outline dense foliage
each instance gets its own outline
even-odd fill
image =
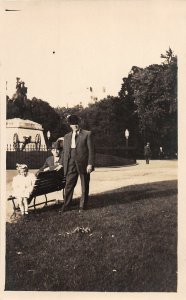
[[[91,129],[95,135],[95,140],[97,145],[107,147],[121,147],[125,145],[125,129],[128,129],[130,133],[129,140],[129,146],[133,146],[137,148],[137,153],[142,153],[144,145],[147,141],[150,142],[153,153],[157,154],[160,146],[171,156],[177,153],[177,59],[170,48],[165,55],[161,54],[161,57],[166,60],[160,65],[154,64],[144,68],[133,66],[127,77],[123,78],[122,85],[117,97],[108,96],[106,98],[91,104],[85,108],[81,105],[77,105],[71,108],[61,107],[53,108],[46,102],[35,97],[31,101],[20,94],[15,95],[10,100],[7,96],[7,118],[13,118],[17,117],[25,119],[29,119],[39,123],[44,127],[44,134],[50,129],[52,136],[53,141],[70,130],[66,120],[67,115],[74,113],[78,114],[82,120],[81,124],[84,129]]]
[[[128,78],[123,78],[123,84],[120,93],[120,97],[124,99],[127,97],[134,103],[135,107],[134,113],[136,111],[139,122],[138,128],[142,143],[149,141],[153,147],[158,148],[161,146],[172,154],[177,151],[177,77],[177,58],[173,56],[171,49],[168,50],[166,56],[162,55],[161,57],[165,58],[167,57],[166,62],[161,65],[151,65],[143,69],[138,67],[133,66]]]

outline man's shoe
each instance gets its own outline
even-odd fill
[[[55,202],[56,205],[63,205],[64,204],[64,200],[58,199],[56,199]]]
[[[64,204],[64,199],[58,199],[57,201],[62,204]]]
[[[62,209],[59,211],[62,212],[62,213],[66,211],[67,211],[67,207],[63,204]]]

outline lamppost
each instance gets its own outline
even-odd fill
[[[129,132],[127,128],[125,131],[126,145],[126,159],[128,156],[128,144]]]
[[[47,131],[47,140],[48,138],[47,145],[47,151],[50,145],[50,139],[51,135],[50,131]]]

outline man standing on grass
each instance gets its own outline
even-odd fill
[[[82,212],[82,210],[86,209],[88,200],[89,190],[90,173],[94,170],[94,159],[95,161],[94,145],[91,132],[81,129],[79,125],[81,121],[77,115],[71,115],[67,117],[67,118],[72,131],[64,136],[64,142],[62,159],[64,168],[64,174],[66,177],[65,195],[64,204],[62,209],[63,213],[70,205],[72,201],[73,193],[79,176],[80,176],[81,184],[82,195],[81,195],[79,212]]]

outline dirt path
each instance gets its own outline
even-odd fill
[[[137,161],[137,164],[133,166],[118,167],[98,168],[91,174],[90,191],[90,195],[104,192],[127,186],[146,183],[170,180],[177,180],[177,160],[152,160],[149,165],[145,164],[145,161]],[[13,177],[17,172],[13,170],[7,170],[6,187],[6,196],[12,194],[11,182]],[[12,205],[11,201],[7,201],[6,214],[6,221],[11,222],[10,216],[12,215]],[[74,198],[80,197],[81,189],[80,182],[79,179],[74,192]],[[56,199],[56,193],[48,193],[48,199]],[[44,195],[37,198],[37,204],[40,200],[41,203],[44,199]],[[35,170],[31,170],[31,172],[35,173]]]

